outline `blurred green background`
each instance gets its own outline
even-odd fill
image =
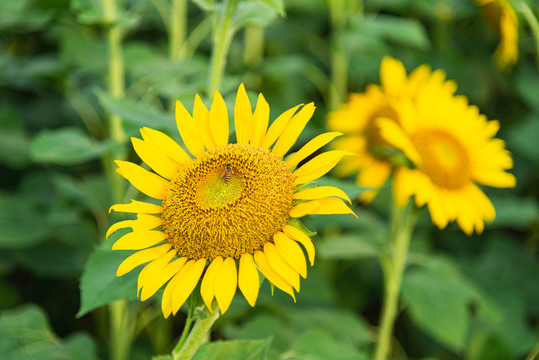
[[[196,92],[208,103],[212,24],[221,4],[208,0],[187,2],[186,47],[174,50],[171,0],[140,0],[118,1],[117,19],[111,22],[103,11],[103,0],[1,0],[0,9],[0,319],[0,359],[109,359],[110,340],[107,304],[126,297],[137,320],[133,327],[132,360],[168,353],[182,330],[185,314],[163,320],[157,295],[143,303],[136,299],[136,271],[116,279],[116,267],[128,254],[109,250],[113,240],[104,242],[106,228],[121,217],[107,215],[113,200],[110,182],[115,155],[126,151],[130,160],[139,161],[130,148],[110,138],[108,119],[111,114],[122,118],[127,136],[139,136],[138,128],[146,126],[166,131],[179,141],[171,105],[178,98],[191,110]],[[482,235],[466,236],[453,224],[442,232],[433,227],[425,210],[412,240],[409,266],[403,281],[401,308],[394,330],[393,359],[530,359],[539,334],[539,62],[532,30],[517,9],[521,1],[513,1],[520,19],[520,59],[511,71],[500,71],[492,57],[499,39],[472,0],[378,0],[352,1],[253,0],[241,2],[234,16],[235,30],[220,90],[232,110],[237,86],[243,81],[253,104],[261,91],[271,106],[271,119],[294,105],[314,101],[318,108],[295,148],[325,130],[325,115],[346,99],[346,92],[361,92],[367,83],[379,83],[378,71],[381,58],[387,54],[402,60],[409,71],[424,63],[443,70],[458,83],[457,93],[468,97],[490,119],[501,120],[500,136],[514,156],[516,189],[485,190],[497,209],[497,218]],[[317,262],[301,285],[296,304],[279,290],[272,298],[268,284],[264,284],[256,308],[250,308],[239,292],[229,311],[215,324],[212,344],[202,346],[195,359],[369,359],[375,342],[382,299],[383,279],[377,257],[387,249],[389,189],[384,189],[372,205],[353,204],[358,220],[350,216],[311,216],[304,222],[316,231]],[[108,89],[110,29],[119,31],[125,71],[125,92],[119,95]],[[354,199],[361,192],[352,179],[336,179],[329,174],[324,181],[341,187]],[[526,2],[538,17],[539,3],[531,0]],[[334,76],[337,71],[345,72],[344,85]]]

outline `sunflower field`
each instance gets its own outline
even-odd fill
[[[0,360],[29,360],[265,360],[476,360],[539,359],[539,1],[527,0],[1,0],[0,11]]]

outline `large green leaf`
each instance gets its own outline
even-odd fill
[[[353,347],[343,343],[321,330],[317,329],[311,329],[304,333],[293,345],[287,353],[292,356],[288,357],[297,360],[324,360],[328,359],[337,360],[368,360],[369,358],[368,354],[359,352],[358,350]]]
[[[217,360],[238,359],[261,360],[266,359],[272,340],[271,338],[263,340],[245,340],[223,341],[202,344],[193,357],[192,360]]]
[[[278,10],[274,7],[262,2],[243,2],[239,4],[233,18],[233,26],[239,29],[247,25],[255,25],[263,27],[267,26],[278,17]]]

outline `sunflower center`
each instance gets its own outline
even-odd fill
[[[470,160],[467,152],[461,143],[455,137],[448,133],[437,129],[430,129],[419,131],[411,138],[423,161],[421,168],[431,179],[437,185],[442,188],[453,190],[462,188],[470,180]]]
[[[178,173],[177,177],[172,181],[164,199],[162,217],[163,229],[168,236],[168,240],[176,249],[179,256],[185,256],[191,259],[213,259],[219,256],[239,259],[242,254],[247,253],[253,254],[256,250],[262,249],[265,242],[271,240],[273,236],[288,221],[289,213],[293,205],[293,195],[295,191],[292,173],[282,159],[272,154],[269,150],[242,144],[230,144],[226,146],[208,150],[206,154]]]
[[[365,129],[365,135],[367,143],[367,149],[371,155],[382,160],[386,159],[388,155],[388,150],[390,146],[382,137],[380,133],[380,128],[375,120],[381,117],[385,117],[398,123],[398,116],[395,110],[390,105],[384,105],[375,111],[368,119]]]

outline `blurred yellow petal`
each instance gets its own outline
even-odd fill
[[[213,138],[211,130],[209,110],[206,107],[197,93],[195,99],[193,111],[193,118],[196,124],[198,124],[199,132],[202,141],[206,149],[210,149],[216,147],[216,144]]]
[[[158,148],[160,152],[166,155],[179,164],[184,165],[191,162],[192,160],[189,156],[178,143],[171,138],[165,134],[159,131],[149,128],[145,127],[140,130],[142,136],[145,141],[151,142],[154,146]]]
[[[234,296],[237,286],[238,276],[234,258],[226,258],[223,262],[218,273],[217,273],[215,281],[215,297],[216,299],[222,314],[224,314],[228,308]]]
[[[166,191],[168,188],[170,183],[161,177],[144,169],[137,165],[126,161],[116,160],[115,162],[119,167],[115,170],[130,182],[133,186],[146,195],[160,200],[164,199]]]
[[[131,203],[127,204],[114,204],[109,210],[109,214],[113,210],[119,212],[133,213],[156,214],[162,212],[162,207],[154,204],[139,201],[135,200],[131,200]]]
[[[275,141],[279,138],[298,108],[304,104],[300,104],[288,110],[283,113],[276,119],[273,122],[269,128],[265,136],[261,146],[264,148],[268,148],[272,146]]]
[[[293,196],[294,199],[303,200],[314,200],[327,197],[338,197],[348,201],[351,205],[351,201],[345,192],[338,188],[331,186],[320,186],[318,187],[311,188],[295,193]]]
[[[281,157],[285,155],[295,143],[307,123],[311,118],[315,110],[314,103],[311,102],[303,107],[300,111],[291,118],[287,125],[278,139],[272,150],[273,154],[279,157]]]
[[[254,255],[254,259],[256,264],[260,271],[271,283],[290,295],[296,302],[295,295],[292,286],[284,279],[271,267],[264,252],[260,251],[256,251]]]
[[[252,307],[254,307],[256,302],[260,286],[260,282],[258,270],[255,265],[254,260],[252,254],[244,253],[241,257],[239,262],[238,285],[245,298]]]
[[[273,239],[277,250],[282,257],[292,268],[304,278],[306,278],[307,274],[307,266],[305,256],[299,245],[294,241],[281,232],[277,232],[274,236]]]
[[[261,146],[263,140],[266,134],[266,131],[268,127],[270,111],[269,105],[261,93],[259,95],[257,103],[253,116],[252,125],[252,133],[250,143],[254,146]]]
[[[189,151],[193,156],[198,157],[205,153],[203,144],[199,134],[197,126],[189,113],[180,101],[176,101],[175,115],[177,127],[183,142]]]
[[[216,146],[225,146],[228,144],[229,128],[229,122],[228,111],[224,100],[219,92],[216,92],[211,106],[209,115],[210,119],[211,135],[215,142]]]
[[[292,285],[295,290],[299,292],[300,290],[300,280],[298,272],[295,271],[281,256],[273,243],[266,242],[264,246],[264,253],[266,254],[266,258],[271,267],[277,273],[287,282]]]
[[[117,270],[116,276],[121,276],[129,272],[139,265],[152,261],[157,258],[167,253],[172,246],[171,244],[165,244],[158,246],[139,251],[128,257],[120,264]]]
[[[234,119],[236,136],[238,144],[248,144],[250,140],[251,133],[252,115],[252,111],[249,99],[244,86],[243,83],[239,86],[235,102],[234,113]]]
[[[161,154],[157,152],[146,142],[140,139],[132,137],[131,140],[135,151],[142,161],[152,168],[156,173],[165,178],[171,180],[175,177],[178,171],[179,165],[170,158]]]
[[[219,256],[214,259],[208,267],[202,281],[201,286],[201,295],[204,302],[207,308],[212,312],[212,307],[211,305],[214,298],[215,292],[215,282],[216,276],[220,269],[223,262],[223,257]]]
[[[184,264],[186,259],[182,258],[174,261],[168,264],[147,283],[142,289],[140,297],[141,301],[145,301],[153,295],[168,281],[179,271]]]
[[[296,177],[294,184],[297,185],[307,183],[320,177],[328,172],[341,160],[343,156],[349,155],[353,154],[347,151],[333,150],[320,154],[304,164],[293,173]]]
[[[306,144],[287,161],[288,168],[293,168],[299,164],[303,160],[322,147],[331,141],[336,137],[343,134],[339,132],[329,132],[317,136]]]
[[[300,230],[293,226],[289,225],[285,225],[283,228],[283,231],[288,237],[301,243],[307,252],[310,263],[312,267],[314,263],[315,253],[315,249],[309,236]]]
[[[112,233],[120,229],[127,228],[131,228],[135,231],[144,231],[154,229],[162,224],[161,218],[155,216],[143,214],[137,214],[137,220],[127,220],[118,222],[111,225],[106,234],[107,239]]]
[[[112,250],[135,250],[144,249],[152,246],[166,239],[167,235],[161,231],[144,231],[132,232],[127,234],[123,236],[112,245]]]
[[[173,314],[176,314],[183,304],[185,302],[196,286],[201,276],[206,264],[206,259],[201,259],[197,260],[190,260],[180,271],[178,275],[178,283],[175,287],[172,296],[172,310]],[[187,266],[190,262],[192,265],[188,267]],[[183,270],[187,267],[187,268],[184,272]]]
[[[405,91],[407,79],[406,71],[403,64],[399,60],[392,58],[386,55],[382,60],[380,71],[380,81],[387,93],[396,95],[403,94]]]
[[[400,126],[393,121],[389,119],[384,118],[380,118],[377,122],[380,128],[380,134],[383,139],[393,146],[399,149],[412,161],[417,165],[420,165],[422,161],[420,156],[414,146],[409,137]]]

